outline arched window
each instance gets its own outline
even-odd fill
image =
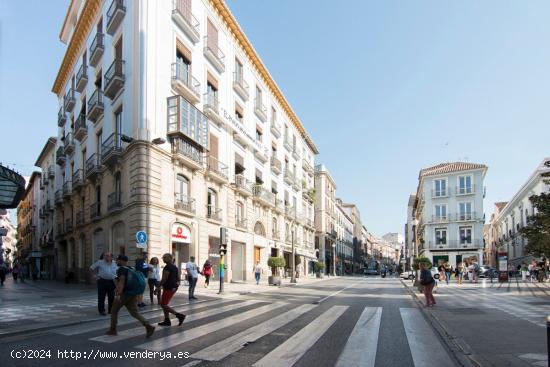
[[[255,225],[254,228],[254,233],[258,235],[264,236],[265,238],[265,231],[264,227],[262,223],[258,221]]]

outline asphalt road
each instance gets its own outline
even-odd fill
[[[158,327],[151,339],[145,339],[144,329],[138,322],[126,316],[121,318],[118,337],[105,336],[108,320],[32,333],[0,339],[1,366],[149,366],[153,365],[172,366],[376,366],[386,367],[455,366],[455,362],[399,280],[375,277],[363,278],[357,277],[332,279],[304,286],[282,287],[266,293],[247,293],[230,298],[214,299],[200,298],[200,302],[184,307],[187,318],[183,326]],[[162,321],[161,313],[154,312],[146,315],[152,323]]]

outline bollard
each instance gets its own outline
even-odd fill
[[[550,367],[550,316],[547,316],[546,321],[547,340],[547,362],[549,367]]]

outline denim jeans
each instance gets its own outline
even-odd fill
[[[259,284],[260,278],[261,273],[255,273],[256,284]]]

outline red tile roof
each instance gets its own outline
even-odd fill
[[[419,178],[427,176],[437,175],[442,174],[453,172],[457,172],[470,170],[477,169],[485,169],[489,168],[486,165],[473,163],[463,162],[454,162],[450,163],[443,163],[430,167],[422,169],[419,174]]]

